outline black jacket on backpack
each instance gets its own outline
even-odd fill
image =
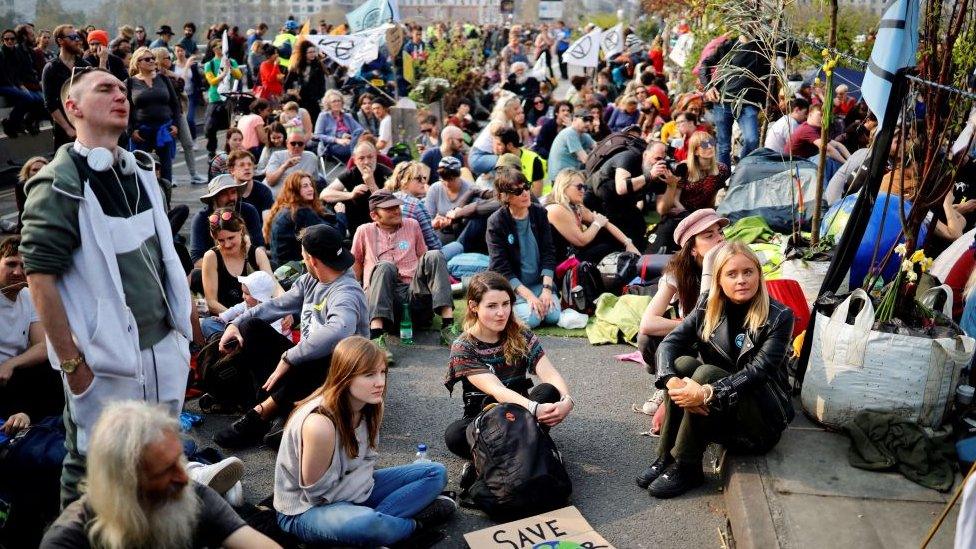
[[[510,281],[521,277],[521,252],[516,222],[508,208],[503,206],[488,218],[487,239],[489,255],[489,270],[496,271]],[[530,204],[528,212],[528,219],[540,253],[539,264],[540,271],[554,274],[556,266],[555,253],[551,229],[546,209],[536,204]]]
[[[736,39],[728,39],[709,56],[702,61],[699,77],[701,84],[707,89],[714,79],[724,103],[735,103],[739,98],[759,108],[764,107],[768,97],[777,98],[777,90],[768,91],[761,83],[768,83],[771,88],[775,85],[772,68],[766,52],[759,42],[752,40],[744,43]],[[712,67],[717,67],[716,74],[712,74]],[[727,63],[722,62],[729,55]]]

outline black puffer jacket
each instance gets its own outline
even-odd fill
[[[655,385],[664,390],[668,378],[677,375],[673,368],[674,361],[681,356],[699,356],[703,362],[727,370],[731,375],[712,384],[715,396],[709,407],[717,411],[734,407],[740,398],[755,396],[769,424],[785,427],[795,416],[789,396],[786,362],[794,319],[792,310],[771,298],[769,315],[757,331],[748,330],[737,360],[732,361],[730,351],[735,343],[728,339],[728,330],[724,327],[727,320],[724,314],[708,340],[702,340],[702,334],[707,300],[704,295],[693,310],[660,344],[655,358],[660,373]]]

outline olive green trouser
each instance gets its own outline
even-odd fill
[[[665,411],[658,451],[658,456],[664,456],[667,451],[678,461],[685,463],[700,463],[709,442],[717,442],[727,446],[731,450],[765,451],[778,441],[779,435],[766,424],[757,401],[752,395],[741,396],[735,408],[721,410],[711,410],[707,416],[689,412],[672,402],[666,392],[664,403]],[[727,371],[716,366],[703,364],[696,358],[685,356],[677,359],[673,365],[678,377],[692,379],[701,385],[714,383],[730,375]]]

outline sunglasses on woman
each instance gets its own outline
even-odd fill
[[[715,142],[710,140],[708,141],[702,141],[699,146],[700,148],[705,149],[710,149],[714,147],[715,143]]]
[[[146,57],[138,59],[141,62],[147,62],[147,63],[156,61],[155,57]]]
[[[582,192],[583,191],[586,189],[586,185],[583,183],[580,183],[573,185],[576,189]]]

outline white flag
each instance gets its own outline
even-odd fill
[[[529,75],[541,81],[547,79],[547,69],[545,61],[546,57],[542,55],[539,55]]]
[[[348,68],[351,74],[357,74],[363,65],[372,61],[378,56],[380,43],[384,37],[386,30],[392,26],[387,24],[362,32],[349,35],[315,35],[308,37],[314,40],[319,50],[339,64]]]
[[[230,74],[220,82],[217,89],[218,93],[228,93],[234,91],[235,78]],[[225,30],[221,39],[221,48],[223,56],[223,62],[228,64],[228,66],[232,66],[229,54],[229,40],[227,31]]]
[[[599,54],[602,31],[599,27],[595,27],[591,32],[581,37],[568,48],[562,55],[562,60],[568,64],[585,67],[597,67],[599,60]]]
[[[345,16],[350,29],[354,32],[370,29],[391,21],[398,22],[401,20],[398,4],[396,0],[368,0]]]
[[[601,43],[601,48],[608,59],[624,50],[623,23],[619,23],[602,34]]]

